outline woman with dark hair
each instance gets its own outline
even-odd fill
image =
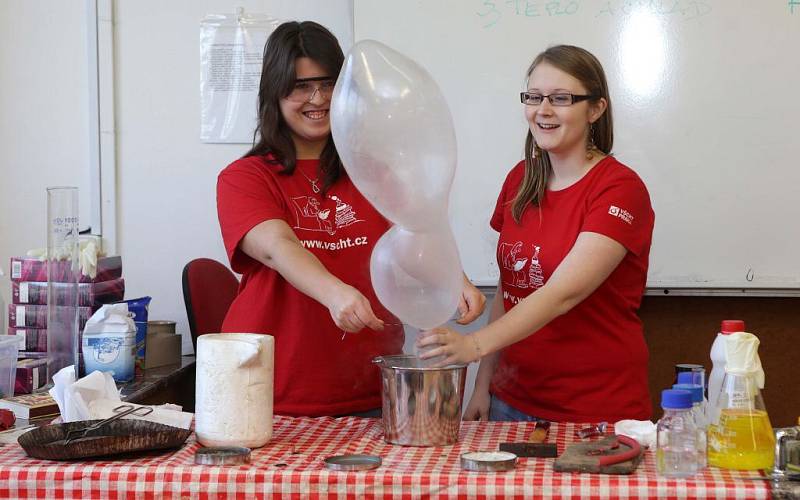
[[[649,418],[648,353],[637,312],[645,289],[654,215],[646,187],[635,172],[612,157],[613,131],[610,99],[603,67],[592,54],[578,47],[561,45],[549,48],[534,59],[527,72],[527,89],[520,94],[528,125],[525,158],[508,173],[490,223],[500,234],[497,253],[500,275],[488,326],[466,337],[446,328],[433,329],[418,340],[419,346],[436,346],[423,357],[445,356],[447,363],[481,361],[474,390],[464,418],[500,420],[543,420],[591,422]]]
[[[370,283],[369,260],[372,249],[390,224],[360,194],[347,176],[331,138],[329,116],[330,100],[344,57],[335,35],[317,23],[307,21],[282,23],[270,36],[265,47],[259,95],[258,124],[254,148],[220,172],[217,185],[218,214],[224,243],[233,270],[243,275],[239,291],[224,321],[222,332],[264,333],[275,336],[274,412],[278,414],[315,416],[352,414],[379,415],[380,377],[370,360],[375,356],[402,352],[403,327],[378,301]],[[461,321],[468,322],[481,314],[484,299],[478,290],[465,280]]]

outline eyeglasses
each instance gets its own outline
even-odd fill
[[[335,86],[335,80],[329,77],[315,77],[296,80],[293,89],[286,98],[291,101],[300,103],[311,102],[318,91],[320,95],[324,100],[330,100]]]
[[[586,100],[593,99],[597,99],[601,96],[591,95],[576,95],[568,93],[556,93],[548,95],[544,95],[539,93],[527,92],[520,92],[520,99],[523,104],[537,106],[542,104],[545,98],[554,106],[568,106]]]

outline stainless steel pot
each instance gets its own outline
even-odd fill
[[[381,368],[384,438],[388,443],[412,446],[436,446],[455,444],[458,440],[467,367],[463,365],[454,365],[441,368],[425,367],[418,357],[411,355],[376,356],[372,361]]]

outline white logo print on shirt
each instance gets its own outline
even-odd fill
[[[533,255],[530,258],[521,256],[520,253],[523,247],[523,242],[518,241],[513,244],[505,243],[501,243],[499,251],[501,256],[501,263],[503,268],[511,272],[512,281],[503,283],[519,288],[530,288],[537,289],[544,285],[544,278],[542,269],[539,260],[539,254],[541,247],[532,244]],[[528,266],[527,272],[524,268]]]
[[[632,224],[634,217],[631,213],[624,209],[622,209],[613,205],[610,205],[608,212],[611,215],[619,218],[628,224]]]
[[[319,200],[311,196],[301,196],[292,198],[296,216],[296,223],[293,229],[302,229],[306,230],[326,232],[331,235],[334,235],[338,229],[363,221],[357,218],[352,206],[344,202],[337,196],[330,196],[330,199],[336,202],[336,207],[333,215],[330,209],[322,209]]]
[[[531,287],[537,289],[544,285],[544,278],[542,269],[538,258],[540,250],[540,247],[534,245],[534,254],[531,260],[531,263],[529,271],[529,283]]]

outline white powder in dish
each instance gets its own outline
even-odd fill
[[[463,454],[462,457],[468,460],[471,460],[485,462],[495,462],[512,460],[518,457],[515,454],[503,451],[477,451]]]

